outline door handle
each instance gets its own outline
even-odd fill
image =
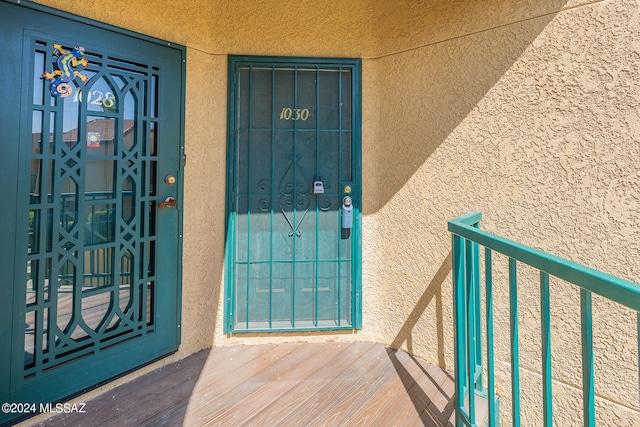
[[[177,205],[178,201],[178,200],[173,197],[170,196],[165,199],[165,201],[158,204],[158,208],[162,208],[173,207]]]

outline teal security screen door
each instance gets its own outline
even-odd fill
[[[230,57],[230,87],[228,168],[227,302],[225,328],[229,332],[316,329],[351,329],[360,327],[360,73],[360,60],[351,60]]]
[[[0,32],[3,44],[3,77],[0,81],[2,143],[0,147],[0,169],[4,185],[4,202],[0,215],[3,226],[0,232],[2,282],[0,289],[0,366],[0,402],[49,403],[178,349],[180,299],[179,274],[180,259],[180,201],[183,79],[183,49],[120,33],[94,23],[82,23],[42,7],[0,2]],[[176,176],[176,183],[165,182],[165,176]],[[17,414],[2,414],[1,422]]]

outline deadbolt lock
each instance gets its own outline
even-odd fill
[[[168,185],[174,185],[176,182],[176,177],[172,175],[167,175],[165,178],[165,183]]]

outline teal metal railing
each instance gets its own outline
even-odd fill
[[[592,294],[597,294],[637,312],[637,333],[640,340],[640,285],[486,232],[478,228],[483,214],[476,212],[449,221],[448,228],[452,235],[455,348],[456,395],[455,400],[456,426],[474,426],[487,421],[487,426],[499,425],[499,408],[494,379],[494,339],[492,254],[496,252],[508,256],[510,328],[512,425],[520,426],[520,390],[517,263],[529,265],[539,271],[540,281],[541,338],[542,355],[541,361],[543,415],[545,426],[553,426],[552,371],[550,296],[549,277],[553,276],[577,286],[580,292],[582,363],[583,417],[585,426],[595,426],[594,359],[592,329]],[[480,246],[484,247],[484,333],[483,337],[480,261]],[[488,419],[478,420],[477,407],[486,400]],[[485,355],[482,350],[483,338],[487,346]],[[483,381],[483,371],[488,377]],[[640,366],[640,342],[638,348]],[[483,367],[483,356],[486,363]]]

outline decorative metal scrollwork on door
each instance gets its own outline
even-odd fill
[[[289,155],[290,164],[280,182],[279,189],[280,191],[279,204],[281,212],[290,229],[287,236],[291,237],[295,234],[299,238],[301,235],[300,227],[309,210],[310,202],[308,193],[310,189],[308,181],[299,167],[300,156]],[[297,215],[294,214],[292,218],[287,214],[287,210],[292,212],[305,210],[300,219],[296,223]]]
[[[229,221],[233,234],[229,242],[229,268],[228,331],[254,331],[326,328],[346,329],[354,326],[354,308],[353,253],[355,239],[344,238],[341,226],[343,187],[356,184],[352,170],[355,159],[352,105],[355,98],[353,70],[355,65],[349,61],[328,65],[284,60],[286,64],[232,58],[233,80],[230,84],[234,101],[233,122],[229,137],[233,156],[229,171]]]

